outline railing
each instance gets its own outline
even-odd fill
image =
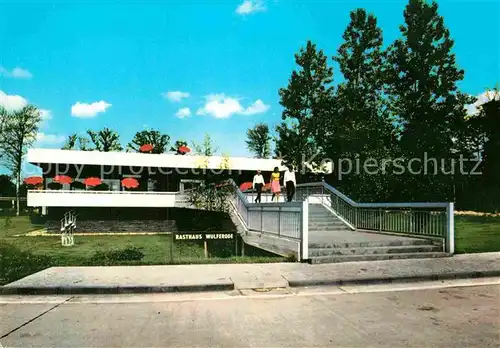
[[[453,203],[359,203],[355,202],[325,182],[297,184],[296,199],[313,203],[321,203],[329,207],[347,224],[356,229],[372,230],[382,232],[388,232],[397,234],[439,238],[444,240],[445,251],[454,254],[454,210]]]
[[[284,237],[295,240],[300,241],[301,247],[301,259],[308,259],[308,207],[307,202],[276,203],[249,203],[245,194],[241,192],[234,182],[230,181],[235,187],[235,193],[231,202],[235,212],[246,229],[250,231],[254,231],[280,237]]]

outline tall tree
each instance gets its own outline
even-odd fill
[[[74,150],[76,149],[82,151],[87,151],[89,150],[88,146],[89,140],[87,137],[79,135],[76,133],[73,134],[68,136],[68,138],[65,144],[62,148],[62,150]]]
[[[305,168],[302,166],[304,161],[310,161],[318,154],[319,148],[318,140],[324,137],[324,127],[326,119],[330,116],[333,101],[332,96],[333,88],[330,84],[333,80],[333,70],[327,64],[327,59],[322,50],[317,50],[316,45],[308,41],[305,48],[301,48],[299,53],[295,54],[295,61],[299,68],[293,71],[287,87],[279,90],[280,102],[284,109],[282,113],[282,123],[276,128],[277,134],[275,152],[287,162],[292,164],[296,167]]]
[[[373,14],[369,14],[363,9],[356,9],[350,13],[350,22],[343,34],[344,41],[333,58],[337,62],[344,77],[344,82],[340,83],[336,92],[336,103],[337,107],[335,117],[329,118],[329,123],[327,127],[328,135],[325,139],[325,146],[329,158],[359,159],[361,164],[368,158],[381,160],[390,156],[390,149],[395,140],[393,133],[393,128],[383,95],[384,79],[383,63],[384,58],[382,30],[378,27],[376,18]],[[369,175],[364,172],[348,175],[340,185],[347,193],[362,201],[387,199],[384,195],[387,190],[381,181],[385,178],[380,175]]]
[[[89,134],[90,139],[94,146],[95,150],[105,152],[122,151],[123,149],[120,143],[119,136],[117,132],[105,127],[105,128],[97,132],[90,130],[87,131],[88,136]]]
[[[8,112],[4,109],[0,107],[1,122],[3,125],[0,135],[0,151],[3,164],[11,171],[16,183],[16,193],[17,209],[16,214],[19,215],[20,211],[19,197],[20,193],[21,178],[21,174],[23,159],[28,149],[35,143],[40,123],[42,119],[40,112],[34,105],[28,105],[19,110]]]
[[[400,145],[406,159],[416,158],[423,160],[425,152],[428,158],[447,159],[459,155],[457,151],[451,152],[463,142],[465,130],[466,105],[471,104],[474,99],[458,91],[457,83],[463,79],[464,71],[458,68],[452,49],[454,44],[449,31],[445,26],[443,17],[439,15],[437,2],[429,3],[423,0],[410,0],[404,11],[405,24],[399,27],[403,37],[395,41],[389,50],[389,91],[392,111],[397,118],[402,131]],[[439,175],[411,175],[406,177],[402,189],[410,189],[407,199],[430,200],[452,199],[450,176],[441,175],[440,163],[435,166],[430,162],[428,170]]]
[[[143,131],[137,132],[131,142],[127,146],[128,149],[138,152],[141,146],[147,144],[153,145],[152,153],[159,154],[165,153],[167,151],[167,147],[170,141],[170,136],[166,134],[162,134],[159,130],[144,130]]]
[[[270,142],[271,138],[268,125],[263,123],[261,123],[256,125],[252,128],[247,130],[247,138],[246,142],[248,150],[252,153],[258,158],[269,158],[271,154]]]

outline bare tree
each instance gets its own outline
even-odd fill
[[[22,163],[28,149],[34,145],[42,117],[39,110],[34,105],[28,105],[19,110],[7,112],[4,108],[0,108],[1,122],[2,125],[0,135],[0,151],[2,163],[11,171],[16,183],[16,196],[17,208],[16,215],[20,215],[19,195],[20,191]]]

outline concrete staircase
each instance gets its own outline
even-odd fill
[[[351,229],[321,204],[309,204],[309,257],[312,264],[342,262],[418,258],[431,258],[448,256],[443,251],[442,243],[427,239],[398,236]]]

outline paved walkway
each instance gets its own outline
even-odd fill
[[[68,294],[97,293],[130,293],[225,290],[274,288],[342,284],[364,284],[369,283],[413,281],[500,276],[500,252],[494,253],[468,254],[445,258],[376,261],[313,265],[298,263],[244,264],[192,265],[158,266],[85,267],[53,267],[6,285],[0,290],[4,293],[19,294],[45,294],[64,293]]]
[[[414,242],[421,242],[423,238],[417,238],[372,232],[360,230],[353,231],[346,228],[345,230],[315,231],[309,232],[309,243],[333,243],[331,244],[339,243],[345,244],[370,243],[380,243],[385,244],[398,243],[408,244]]]

